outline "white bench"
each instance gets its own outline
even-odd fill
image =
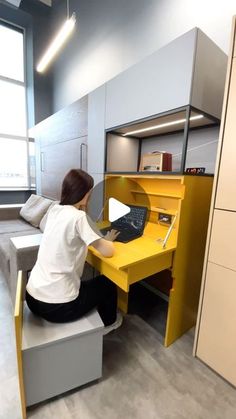
[[[86,316],[75,322],[60,324],[51,323],[37,317],[32,314],[24,301],[23,297],[26,280],[26,273],[20,271],[18,277],[15,311],[15,325],[17,356],[22,412],[23,418],[26,418],[26,407],[42,401],[102,377],[103,322],[95,309]]]

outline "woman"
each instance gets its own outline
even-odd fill
[[[103,257],[112,257],[114,253],[114,246],[112,242],[116,236],[115,230],[103,239],[89,226],[85,210],[94,182],[92,177],[82,170],[72,169],[65,177],[62,184],[61,199],[60,204],[55,204],[49,213],[45,230],[42,239],[36,263],[31,273],[26,289],[26,300],[31,312],[51,322],[69,322],[78,319],[96,307],[106,328],[104,334],[120,326],[122,320],[121,316],[117,316],[117,290],[115,285],[103,275],[90,280],[81,282],[81,278],[87,253],[87,246],[92,245]]]

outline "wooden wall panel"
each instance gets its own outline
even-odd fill
[[[236,385],[236,336],[235,329],[236,307],[235,303],[236,287],[236,272],[212,263],[208,263],[206,285],[204,296],[200,327],[200,332],[198,341],[197,356],[233,384]]]
[[[211,240],[209,254],[209,261],[236,271],[235,246],[232,244],[235,243],[236,231],[236,213],[231,211],[215,210],[213,219]]]
[[[48,118],[38,124],[34,127],[30,129],[30,136],[36,139],[36,141],[45,146],[46,145],[53,144],[57,142],[61,142],[72,139],[87,136],[88,130],[88,98],[87,96],[75,102],[63,109],[52,115]]]
[[[34,127],[30,131],[30,136],[34,138],[36,143],[36,177],[37,193],[53,199],[59,199],[60,195],[62,181],[66,173],[72,168],[78,168],[87,169],[87,150],[85,150],[87,144],[88,122],[88,97],[86,96],[54,114]]]
[[[53,145],[45,146],[41,148],[41,158],[43,161],[41,167],[41,191],[42,195],[50,198],[60,200],[61,185],[65,175],[70,169],[75,168],[81,168],[86,169],[86,155],[81,148],[82,142],[80,138],[72,140],[54,144]],[[82,152],[82,163],[81,160],[81,150]]]
[[[212,204],[205,257],[201,295],[195,339],[194,354],[202,360],[231,383],[236,386],[236,360],[235,356],[236,348],[235,327],[236,307],[235,303],[236,283],[235,242],[236,227],[235,170],[235,156],[236,150],[235,145],[236,125],[235,121],[236,95],[236,74],[235,47],[236,16],[234,16],[232,30],[226,82],[217,161],[216,176],[214,184]]]
[[[235,169],[236,155],[236,143],[235,139],[236,135],[236,119],[235,115],[236,105],[236,58],[234,58],[232,68],[230,86],[230,90],[227,109],[227,117],[225,126],[224,139],[221,159],[220,166],[218,183],[216,199],[216,207],[224,209],[232,210],[236,211],[236,183],[232,181],[235,177],[236,173]]]

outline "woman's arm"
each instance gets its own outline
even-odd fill
[[[114,246],[112,242],[107,240],[103,238],[97,240],[90,244],[103,256],[106,257],[112,257],[114,254]]]
[[[111,229],[113,230],[108,231],[105,237],[97,240],[92,243],[91,245],[103,255],[101,256],[108,257],[112,257],[114,254],[115,249],[114,248],[113,242],[119,234],[119,232],[115,230]]]

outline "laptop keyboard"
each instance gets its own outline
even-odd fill
[[[147,210],[145,207],[140,207],[130,206],[131,210],[130,213],[113,223],[113,228],[117,229],[121,228],[123,229],[127,227],[128,228],[130,227],[134,229],[138,232],[143,230],[146,218]]]
[[[141,234],[139,234],[136,232],[132,232],[127,230],[126,232],[126,230],[122,230],[118,236],[117,235],[116,241],[121,242],[127,242],[132,240],[133,239],[137,238],[141,236]]]
[[[130,205],[130,209],[131,209],[130,213],[126,215],[114,222],[112,224],[109,228],[103,229],[101,230],[102,234],[106,234],[106,232],[112,229],[119,231],[121,233],[117,236],[116,241],[127,242],[136,238],[140,237],[143,233],[144,228],[147,214],[147,207],[134,206]]]

